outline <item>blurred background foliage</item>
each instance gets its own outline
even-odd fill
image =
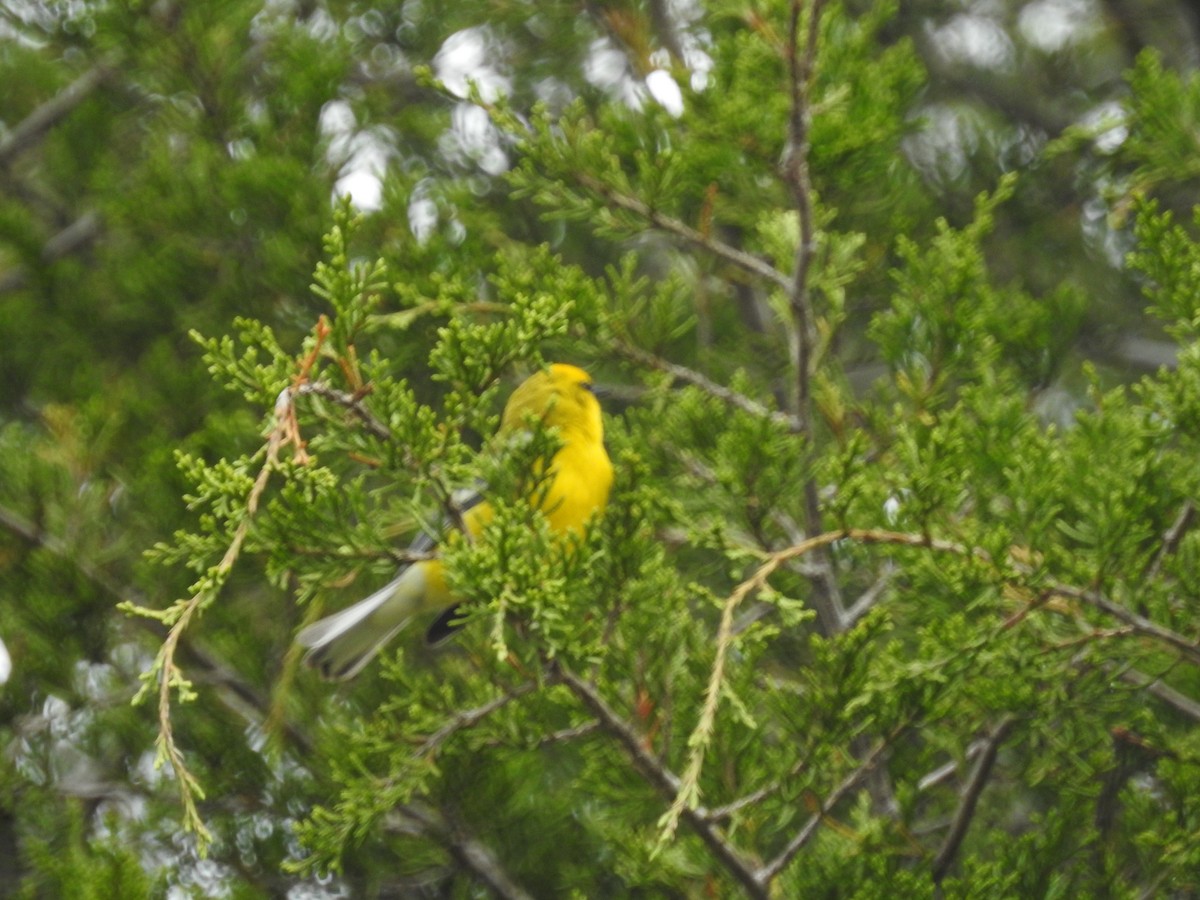
[[[596,651],[600,689],[673,772],[684,770],[708,672],[720,603],[762,556],[826,527],[902,528],[986,549],[1002,573],[920,548],[881,555],[851,541],[831,556],[845,604],[815,622],[792,603],[821,593],[813,568],[784,566],[744,631],[704,768],[702,800],[715,807],[771,781],[771,801],[719,820],[764,865],[882,736],[896,734],[869,792],[835,806],[836,822],[776,883],[786,896],[927,896],[936,880],[952,896],[1196,896],[1196,672],[1186,650],[1146,638],[1145,621],[1195,639],[1196,310],[1200,7],[1184,0],[915,0],[826,4],[811,87],[812,336],[799,334],[786,286],[754,272],[767,266],[791,282],[800,229],[789,180],[788,4],[770,0],[495,3],[9,1],[0,10],[0,638],[13,667],[0,693],[0,894],[25,897],[566,895],[721,896],[745,890],[686,826],[655,855],[657,820],[668,804],[636,776],[617,741],[579,749],[571,731],[601,728],[561,683],[503,708],[414,766],[409,744],[523,680],[491,659],[486,624],[445,657],[405,644],[416,670],[393,664],[338,692],[297,673],[290,639],[314,598],[387,574],[440,477],[471,474],[515,362],[567,356],[614,385],[609,442],[624,474],[591,571],[566,574],[630,605],[611,651],[570,630],[552,647],[581,670]],[[374,440],[328,404],[303,421],[330,476],[290,474],[218,599],[188,633],[180,657],[199,699],[174,706],[174,730],[208,795],[200,810],[217,839],[207,859],[181,830],[177,786],[154,762],[153,710],[129,703],[165,629],[115,610],[120,600],[161,608],[190,593],[188,568],[152,564],[143,551],[191,528],[201,571],[234,518],[198,526],[198,508],[240,495],[230,476],[206,499],[176,460],[236,460],[260,447],[269,400],[325,313],[335,331],[318,369],[346,391],[365,373],[393,440]],[[1004,740],[1005,753],[965,845],[938,869],[969,770]],[[814,344],[810,430],[797,437],[796,344]],[[1064,585],[1103,592],[1137,619],[1089,620]],[[363,211],[339,257],[325,244],[341,194]],[[238,369],[235,351],[195,341],[238,331],[274,370]],[[368,290],[312,274],[320,259],[345,273],[378,258],[379,284]],[[996,637],[995,624],[1053,599],[1034,630]],[[414,472],[405,451],[424,443],[447,470]],[[494,558],[463,558],[462,583],[482,585]],[[421,403],[462,431],[462,445],[443,442]],[[535,622],[546,605],[587,601],[556,593],[529,602]],[[515,511],[512,540],[537,552]]]

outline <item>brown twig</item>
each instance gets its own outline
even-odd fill
[[[1194,520],[1196,512],[1195,504],[1189,499],[1182,506],[1179,513],[1173,523],[1163,535],[1161,546],[1146,571],[1145,576],[1146,580],[1152,580],[1158,577],[1167,558],[1175,553],[1187,531]]]
[[[113,69],[104,65],[95,65],[52,98],[37,107],[0,140],[0,166],[8,166],[22,153],[34,144],[85,100],[112,75]]]
[[[984,743],[962,794],[948,833],[932,865],[932,877],[935,884],[940,883],[945,876],[955,857],[972,819],[980,796],[991,775],[1000,745],[1011,732],[1016,720],[1011,716],[1004,716]]]
[[[596,178],[582,173],[575,176],[581,184],[601,197],[613,206],[633,213],[658,228],[682,238],[743,270],[786,290],[790,288],[791,279],[762,259],[731,246],[653,208],[638,198],[625,195]]]
[[[678,791],[680,779],[669,771],[645,746],[641,738],[633,728],[612,709],[592,684],[582,679],[567,669],[560,667],[558,671],[563,682],[596,717],[607,732],[617,739],[641,775],[665,797],[673,798]],[[757,878],[752,866],[707,817],[703,810],[686,807],[681,812],[681,820],[691,828],[733,877],[745,890],[747,896],[761,900],[767,900],[769,895],[765,883]]]
[[[446,849],[458,864],[471,873],[496,896],[505,900],[532,900],[532,895],[512,879],[492,850],[467,831],[461,823],[451,820],[445,813],[425,804],[415,803],[398,807],[395,813],[416,826],[419,832],[432,838]]]
[[[523,683],[501,695],[475,708],[455,713],[436,731],[423,741],[415,752],[414,756],[421,757],[430,755],[451,736],[475,725],[509,703],[541,687],[536,681]]]
[[[641,365],[669,374],[677,380],[696,387],[730,406],[757,417],[767,419],[795,431],[796,419],[788,413],[771,409],[751,398],[715,381],[696,371],[668,361],[650,352],[623,341],[614,341],[613,349],[622,356]]]
[[[813,836],[829,811],[865,780],[879,763],[894,739],[901,732],[897,731],[891,737],[880,742],[865,756],[860,764],[832,791],[820,802],[818,812],[812,816],[778,855],[755,873],[756,880],[766,886],[781,873]]]
[[[296,386],[294,390],[297,395],[312,395],[324,398],[350,411],[372,435],[382,440],[388,440],[392,437],[390,429],[370,412],[362,402],[363,397],[362,393],[351,393],[334,388],[326,383],[309,381]]]
[[[799,224],[799,239],[795,250],[792,277],[787,289],[792,322],[790,344],[793,384],[791,409],[795,431],[811,447],[815,441],[811,390],[816,342],[816,317],[813,307],[810,280],[816,249],[815,216],[810,168],[811,87],[815,68],[820,23],[824,0],[810,0],[805,18],[803,0],[791,0],[788,37],[785,49],[791,99],[787,139],[781,164],[782,177],[790,189]],[[817,555],[818,571],[809,579],[814,591],[810,600],[824,635],[834,635],[845,628],[846,617],[831,559],[823,552]],[[822,530],[820,494],[815,478],[810,475],[803,482],[805,536],[815,535]]]

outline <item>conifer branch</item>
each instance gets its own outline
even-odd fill
[[[796,431],[797,419],[788,413],[771,409],[754,399],[716,382],[701,373],[687,367],[673,363],[655,354],[622,340],[617,340],[611,345],[616,352],[636,363],[669,374],[677,380],[691,385],[732,407],[757,417],[766,419]]]
[[[782,177],[790,189],[799,224],[799,233],[788,296],[791,317],[790,350],[793,380],[792,403],[793,429],[811,449],[814,445],[812,379],[817,340],[810,277],[816,249],[814,197],[809,164],[811,116],[811,86],[814,73],[823,0],[811,0],[805,16],[805,0],[791,0],[786,52],[791,98],[787,138],[781,163]],[[824,634],[833,635],[846,628],[846,616],[832,562],[825,553],[819,553],[817,572],[809,579],[813,589],[811,601]],[[804,534],[813,535],[821,531],[821,506],[818,485],[810,473],[803,480]]]
[[[0,507],[0,527],[29,544],[54,555],[103,593],[117,606],[147,607],[149,600],[134,588],[120,584],[54,535],[47,534],[10,509]],[[245,719],[253,727],[262,727],[270,718],[271,706],[268,698],[215,655],[185,638],[180,642],[179,651],[190,666],[198,669],[205,682],[217,686],[219,699],[228,708]],[[313,740],[293,722],[283,721],[280,726],[292,746],[303,756],[311,755],[313,748]],[[155,619],[136,616],[133,621],[161,642],[168,636],[165,627]]]
[[[680,780],[646,748],[642,739],[632,727],[610,707],[594,686],[564,667],[558,666],[557,671],[563,682],[596,717],[607,732],[617,739],[640,774],[665,797],[672,798],[678,793]],[[703,810],[686,807],[681,810],[680,819],[690,827],[745,890],[747,896],[760,900],[767,900],[769,895],[763,882],[757,878],[752,866],[715,826]]]
[[[413,754],[418,757],[428,756],[450,737],[461,731],[472,727],[512,701],[528,694],[541,686],[535,681],[523,683],[508,691],[477,707],[455,713],[436,731],[427,738]]]
[[[575,176],[582,185],[615,207],[633,213],[663,231],[677,236],[725,261],[745,271],[786,290],[790,288],[792,281],[789,277],[760,258],[712,237],[650,206],[640,199],[621,193],[597,178],[580,172]]]
[[[1000,745],[1011,732],[1016,720],[1011,716],[1004,716],[983,744],[952,820],[950,829],[932,865],[932,877],[935,884],[939,884],[945,876],[955,857],[972,819],[980,796],[991,775]]]
[[[505,900],[532,900],[533,895],[515,882],[491,849],[467,831],[461,823],[451,820],[448,815],[425,804],[409,804],[396,809],[397,815],[415,824],[419,831],[427,835],[445,848],[459,865],[471,873],[496,896]]]
[[[858,766],[832,791],[819,804],[818,811],[812,816],[778,855],[755,873],[756,879],[765,886],[770,884],[789,864],[814,835],[829,811],[854,790],[866,779],[880,762],[885,752],[903,729],[897,729],[888,738],[881,741],[869,752]]]
[[[312,395],[321,397],[343,407],[352,413],[373,436],[382,440],[390,440],[392,435],[388,427],[370,412],[362,402],[367,390],[351,393],[337,389],[324,382],[306,381],[293,388],[297,395]]]
[[[52,98],[37,107],[9,131],[0,141],[0,166],[10,166],[15,159],[67,116],[111,77],[113,69],[105,65],[96,65],[89,69]]]

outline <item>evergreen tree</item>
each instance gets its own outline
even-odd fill
[[[1051,53],[1016,6],[995,28],[1027,36],[1014,53],[1039,65],[1022,102],[947,65],[956,32],[988,24],[978,9],[926,29],[937,10],[835,2],[577,7],[228,3],[8,10],[0,162],[5,403],[0,431],[0,632],[15,666],[0,694],[0,891],[28,897],[286,894],[572,896],[1190,896],[1200,891],[1197,824],[1196,411],[1199,392],[1194,122],[1200,84],[1169,67],[1187,48],[1112,24]],[[580,363],[608,387],[606,432],[618,475],[608,510],[577,546],[557,544],[522,489],[530,461],[557,439],[544,433],[525,446],[495,440],[500,404],[521,375],[551,359]],[[448,645],[427,649],[415,625],[356,681],[332,688],[301,668],[294,631],[389,580],[417,535],[438,536],[467,624]],[[456,534],[456,491],[483,480],[497,514],[477,542]],[[1040,79],[1071,61],[1093,90],[1057,103]],[[386,164],[376,196],[328,204],[374,161]],[[1151,372],[1129,366],[1139,345],[1171,361]]]

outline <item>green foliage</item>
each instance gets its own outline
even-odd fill
[[[1147,51],[1128,74],[1120,143],[1100,149],[1109,122],[1073,130],[1027,166],[1020,147],[993,169],[945,178],[912,161],[930,85],[900,4],[828,3],[810,32],[810,3],[712,4],[660,23],[661,4],[520,6],[326,3],[295,9],[231,1],[204,5],[83,5],[10,25],[23,37],[0,48],[4,135],[77,82],[75,104],[2,165],[0,374],[10,386],[0,413],[0,633],[15,668],[0,692],[0,881],[12,873],[18,897],[274,896],[311,889],[364,895],[949,897],[1190,895],[1197,890],[1197,643],[1200,348],[1195,288],[1200,252],[1192,203],[1197,85]],[[528,435],[496,437],[502,401],[523,375],[554,359],[586,365],[604,389],[606,441],[617,472],[608,508],[583,535],[555,536],[533,502],[560,435],[531,421]],[[436,540],[465,625],[444,647],[424,647],[417,622],[351,685],[328,687],[301,668],[295,630],[389,581],[419,535]],[[1133,278],[1172,344],[1173,363],[1148,374],[1079,362],[1077,338],[1104,312],[1094,284]],[[1057,208],[1016,237],[1056,165],[1087,181],[1132,253],[1119,271],[1092,248],[1060,266]],[[337,178],[365,165],[383,159],[378,209],[329,200]],[[461,490],[484,485],[495,514],[474,541],[461,534]],[[653,70],[681,87],[682,112],[658,104],[644,83]]]

